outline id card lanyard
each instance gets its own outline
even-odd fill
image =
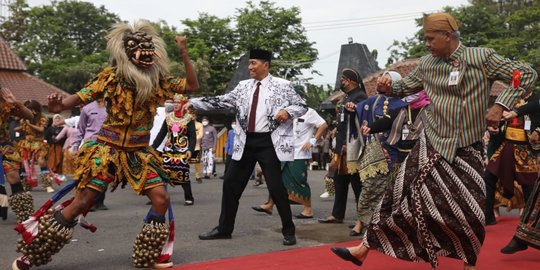
[[[448,85],[450,86],[454,86],[458,85],[459,77],[459,64],[460,66],[459,60],[456,59],[452,64],[453,66],[452,70],[449,77],[449,81]]]

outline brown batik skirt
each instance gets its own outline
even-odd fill
[[[518,227],[517,232],[515,236],[524,241],[530,246],[540,249],[540,182],[537,181],[532,192],[530,197],[527,202],[527,204],[524,212],[521,216],[520,223]]]
[[[459,259],[474,266],[485,237],[485,219],[483,211],[485,207],[485,185],[482,178],[483,170],[483,149],[480,143],[458,149],[453,163],[449,163],[439,155],[423,135],[402,165],[395,180],[387,189],[380,207],[376,209],[371,220],[363,244],[395,258],[417,262],[429,262],[434,269],[438,266],[437,255]]]

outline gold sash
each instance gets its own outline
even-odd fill
[[[511,127],[507,127],[505,133],[505,139],[511,140],[513,141],[526,142],[527,140],[527,138],[526,133],[524,129],[515,128]]]

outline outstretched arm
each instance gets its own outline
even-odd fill
[[[11,114],[16,114],[21,117],[25,119],[29,119],[33,118],[33,114],[31,110],[24,106],[21,102],[17,101],[13,94],[12,93],[9,89],[4,87],[4,88],[0,87],[0,98],[6,102],[6,103],[14,105],[15,110],[11,112],[13,113]]]
[[[176,40],[182,60],[185,66],[186,76],[186,83],[185,92],[193,92],[199,89],[199,85],[195,69],[189,57],[187,49],[187,40],[185,36],[176,36]]]

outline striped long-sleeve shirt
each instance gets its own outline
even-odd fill
[[[427,112],[428,123],[425,128],[425,134],[436,150],[449,162],[453,162],[456,149],[470,145],[481,140],[486,128],[486,122],[485,115],[487,111],[491,85],[496,79],[509,83],[515,70],[519,70],[522,75],[520,86],[516,88],[507,87],[495,102],[511,109],[522,95],[533,89],[537,76],[536,72],[528,65],[512,61],[497,54],[493,49],[483,48],[470,48],[461,44],[449,58],[434,57],[430,55],[422,57],[417,68],[406,77],[399,81],[393,82],[392,86],[395,93],[408,95],[423,89],[432,100],[430,108]],[[459,71],[457,84],[449,85],[451,71]]]

